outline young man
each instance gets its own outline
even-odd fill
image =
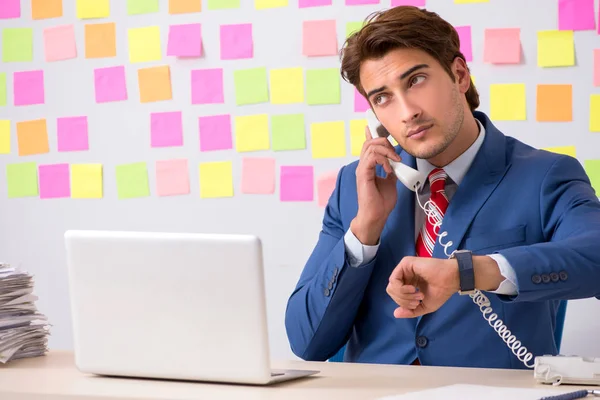
[[[501,133],[484,113],[475,111],[480,102],[453,27],[436,14],[413,7],[396,7],[371,17],[365,27],[348,39],[342,55],[342,76],[365,95],[381,123],[399,144],[395,150],[385,138],[371,139],[368,131],[359,161],[342,168],[325,213],[318,241],[287,304],[286,327],[293,353],[306,360],[327,360],[346,344],[345,360],[357,362],[511,368],[524,368],[524,362],[534,356],[558,353],[554,337],[559,300],[600,296],[600,251],[596,248],[600,232],[600,204],[580,163],[573,158],[535,149]],[[465,293],[477,289],[488,295],[493,311],[510,331],[506,336],[509,347],[483,317],[479,307]],[[406,188],[393,174],[388,158],[417,169],[430,177],[418,194]],[[423,204],[427,202],[434,214],[426,218],[415,197]],[[447,248],[441,245],[438,234],[448,233],[441,241]],[[435,216],[443,223],[434,227]],[[446,255],[463,249],[450,259]]]

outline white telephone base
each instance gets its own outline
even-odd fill
[[[600,358],[589,358],[577,356],[569,356],[560,355],[556,356],[540,356],[535,358],[534,373],[534,378],[540,383],[558,385],[563,384],[586,385],[600,385]]]

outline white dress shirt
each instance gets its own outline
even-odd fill
[[[447,196],[450,201],[468,170],[480,148],[485,138],[485,129],[480,122],[476,120],[480,128],[480,132],[475,142],[461,155],[443,168],[448,176],[445,187],[445,191]],[[363,245],[355,236],[349,228],[344,237],[345,247],[346,253],[350,266],[357,267],[365,264],[371,261],[375,257],[379,247],[379,243],[373,246]],[[518,289],[516,283],[516,273],[504,256],[497,254],[492,254],[488,256],[495,260],[498,265],[501,275],[505,278],[499,286],[497,290],[490,292],[494,293],[508,295],[518,295]],[[425,219],[425,213],[418,204],[415,204],[415,243]],[[435,167],[426,160],[422,159],[416,159],[417,169],[422,172],[427,176]],[[428,179],[419,194],[419,198],[422,204],[429,200],[430,194],[430,189]]]

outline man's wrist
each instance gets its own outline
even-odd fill
[[[352,220],[350,225],[350,229],[354,235],[363,245],[372,246],[376,245],[379,241],[382,229],[372,223],[370,224],[366,223],[361,219],[358,216]]]
[[[488,256],[473,256],[473,264],[475,280],[475,288],[484,291],[493,291],[497,289],[504,279],[497,263],[494,259]]]

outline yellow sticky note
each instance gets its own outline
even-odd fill
[[[11,142],[10,135],[10,120],[0,120],[0,154],[10,154],[10,146]]]
[[[312,154],[313,158],[334,158],[346,156],[345,126],[344,121],[336,121],[332,122],[313,123],[311,126],[311,134]]]
[[[356,120],[350,120],[350,131],[351,153],[352,156],[359,156],[361,152],[363,145],[365,141],[365,128],[367,124],[366,119],[360,119]]]
[[[70,168],[71,190],[71,197],[80,199],[89,198],[103,198],[103,181],[102,164],[71,164]]]
[[[232,164],[229,160],[223,162],[212,162],[200,163],[199,168],[200,194],[201,198],[233,197],[233,183]]]
[[[572,157],[576,158],[576,150],[575,146],[560,146],[556,147],[547,147],[542,149],[544,150],[552,152],[559,154],[568,155]]]
[[[575,63],[574,40],[573,31],[546,30],[537,32],[538,42],[537,55],[539,67],[550,67],[573,66]]]
[[[255,0],[255,8],[258,9],[274,8],[279,7],[284,7],[288,6],[288,0]]]
[[[271,93],[270,98],[272,104],[279,104],[302,103],[304,100],[304,85],[303,72],[302,68],[285,68],[283,69],[274,69],[270,71],[270,83]]]
[[[490,84],[490,98],[491,120],[526,120],[526,90],[524,84]]]
[[[156,61],[161,59],[161,45],[160,30],[159,26],[148,26],[150,27],[132,28],[128,29],[129,53],[129,59],[131,63],[141,62]]]
[[[600,94],[592,94],[590,97],[590,132],[600,132]]]
[[[76,4],[77,8],[77,18],[81,19],[100,18],[110,17],[110,0],[77,0]]]
[[[235,118],[235,135],[236,149],[238,152],[242,152],[268,150],[270,146],[269,133],[269,129],[268,114],[260,114],[259,115],[237,116]]]

